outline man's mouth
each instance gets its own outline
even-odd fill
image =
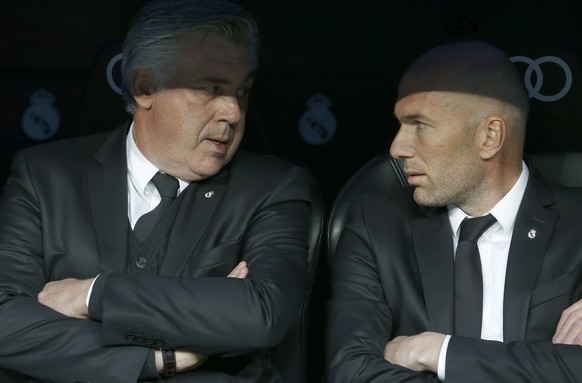
[[[426,174],[414,171],[406,171],[405,169],[405,173],[407,174],[407,180],[410,185],[417,185],[422,177],[426,176],[424,175]]]
[[[220,153],[226,153],[226,152],[228,145],[228,140],[224,139],[214,138],[207,138],[206,141],[212,146],[214,150]]]

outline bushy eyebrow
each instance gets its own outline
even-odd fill
[[[395,115],[396,120],[401,124],[405,123],[410,124],[414,124],[421,123],[426,125],[435,126],[439,123],[433,118],[431,118],[425,114],[417,112],[413,113],[405,114],[399,118]]]
[[[203,76],[198,79],[198,81],[219,84],[229,84],[233,83],[229,79],[221,77],[213,76]],[[243,83],[254,79],[256,75],[256,72],[252,71],[245,77],[241,83]]]
[[[421,114],[416,113],[414,114],[409,114],[401,116],[400,118],[394,114],[394,117],[399,121],[415,121],[421,119],[426,119],[426,117]]]

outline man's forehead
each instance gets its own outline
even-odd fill
[[[227,67],[239,68],[246,67],[252,68],[253,72],[257,64],[257,59],[255,51],[250,42],[241,42],[237,43],[229,40],[215,33],[201,33],[199,30],[197,33],[189,34],[182,39],[183,54],[185,59],[189,60],[211,62],[215,65],[221,65]]]

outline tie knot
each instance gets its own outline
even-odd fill
[[[152,181],[155,185],[162,199],[169,198],[173,199],[176,197],[179,185],[179,183],[177,179],[167,174],[158,172],[152,179]]]
[[[476,242],[478,239],[496,220],[491,214],[482,217],[470,218],[465,218],[462,222],[460,228],[459,242],[466,241],[472,242]]]

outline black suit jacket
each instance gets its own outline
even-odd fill
[[[136,382],[151,347],[157,346],[185,348],[212,356],[204,367],[178,376],[180,381],[230,381],[259,382],[280,381],[279,375],[269,360],[269,350],[281,340],[296,317],[306,285],[307,229],[311,196],[308,175],[299,168],[273,158],[239,151],[228,165],[214,177],[192,184],[187,188],[171,232],[165,257],[156,276],[126,274],[128,258],[127,175],[125,144],[127,127],[123,126],[111,133],[100,134],[28,148],[15,155],[11,175],[7,181],[0,202],[0,367],[40,380],[55,382]],[[46,282],[66,278],[90,278],[104,272],[110,273],[103,288],[103,318],[80,320],[64,316],[38,303],[36,297]],[[241,259],[248,262],[251,274],[245,279],[224,278]],[[19,374],[12,374],[8,381],[17,381]]]
[[[385,343],[399,335],[413,335],[425,331],[434,331],[446,334],[453,333],[453,274],[454,266],[452,233],[446,209],[423,210],[413,202],[410,189],[401,196],[368,195],[355,202],[351,209],[351,220],[346,226],[339,241],[333,265],[332,290],[326,339],[326,355],[329,382],[437,382],[438,378],[432,373],[418,373],[383,360]],[[530,166],[530,177],[516,220],[508,259],[504,303],[504,343],[452,336],[448,349],[446,369],[446,383],[489,382],[578,382],[582,376],[582,347],[552,344],[551,339],[563,310],[582,297],[582,196],[557,185],[550,185]],[[533,229],[536,233],[534,239],[527,235]]]

